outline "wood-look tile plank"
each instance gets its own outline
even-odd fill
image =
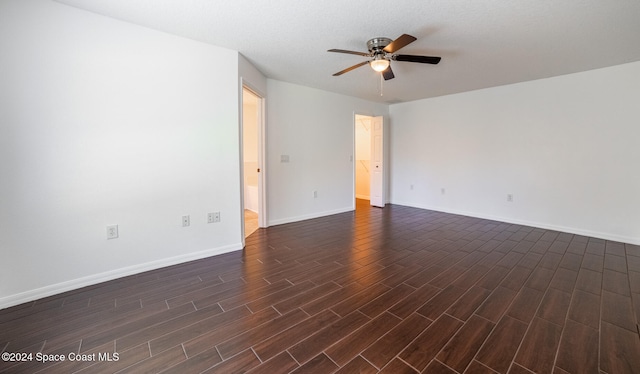
[[[356,311],[323,328],[295,345],[288,350],[291,355],[301,364],[306,362],[321,352],[367,323],[370,319],[360,312]]]
[[[362,356],[358,356],[352,360],[334,374],[350,374],[354,373],[365,374],[374,374],[378,373],[378,369],[377,369],[372,365],[361,357]]]
[[[297,373],[330,373],[335,371],[340,368],[334,363],[324,354],[320,354],[315,357],[307,362],[303,365],[297,369],[291,372],[292,374]]]
[[[428,318],[435,320],[455,302],[466,290],[453,286],[449,286],[443,290],[418,309],[417,312]]]
[[[612,270],[623,273],[627,273],[627,263],[625,255],[620,256],[607,253],[604,259],[604,268],[607,269]]]
[[[515,359],[515,362],[532,371],[542,373],[548,373],[552,370],[562,331],[562,327],[540,318],[534,318]]]
[[[558,357],[556,363],[557,366],[571,373],[598,373],[599,336],[598,331],[582,324],[568,320],[563,333],[558,353]]]
[[[243,312],[247,314],[250,312],[244,307],[232,313],[223,314],[222,310],[218,307],[213,306],[205,309],[200,310],[171,319],[152,326],[147,326],[129,334],[123,336],[115,341],[117,350],[125,350],[136,345],[143,343],[166,334],[181,330],[185,325],[188,326],[198,322],[206,327],[210,326],[214,326],[220,318],[235,318],[236,315],[242,315]],[[219,317],[215,319],[209,319],[221,315],[222,313],[224,317]]]
[[[602,289],[622,295],[626,296],[630,296],[631,294],[630,286],[629,282],[629,278],[627,274],[607,269],[603,270],[603,280]]]
[[[380,297],[389,293],[390,288],[381,284],[371,286],[337,304],[330,307],[331,310],[338,315],[343,317],[370,303]]]
[[[285,314],[296,309],[300,306],[325,296],[330,293],[340,288],[335,282],[327,282],[282,301],[274,303],[273,306],[276,310],[282,314]]]
[[[491,291],[481,287],[473,286],[449,308],[446,312],[452,316],[464,321],[468,319],[480,305],[484,303],[487,298],[491,293]]]
[[[293,346],[302,340],[326,326],[330,325],[336,322],[339,318],[336,314],[328,310],[325,310],[293,326],[288,329],[277,334],[253,346],[253,349],[261,360],[265,361],[286,350]]]
[[[528,324],[532,319],[536,312],[544,295],[544,292],[527,287],[523,287],[514,299],[506,314],[509,316],[517,319]]]
[[[236,336],[244,331],[249,330],[258,326],[277,317],[279,314],[272,309],[266,309],[254,314],[245,314],[244,307],[240,307],[237,311],[239,315],[226,317],[224,320],[214,320],[185,327],[182,331],[177,331],[170,334],[164,335],[149,342],[150,347],[152,352],[158,352],[167,347],[177,343],[182,345],[188,356],[192,356],[200,353],[208,349],[212,346]],[[232,314],[234,310],[225,313]]]
[[[604,263],[604,259],[603,255],[597,255],[587,252],[584,256],[582,264],[581,263],[581,268],[585,269],[594,270],[592,271],[602,272]]]
[[[245,282],[239,279],[235,279],[228,282],[220,283],[210,286],[196,289],[190,292],[175,296],[166,300],[167,305],[171,308],[203,298],[209,298],[214,297],[217,295],[233,295],[242,292],[245,286]]]
[[[605,252],[605,240],[597,238],[590,237],[588,240],[586,251],[587,254],[593,254],[599,256],[604,256]]]
[[[325,310],[330,307],[343,301],[364,290],[366,287],[357,283],[352,283],[343,287],[305,304],[301,308],[310,315],[314,315]]]
[[[536,289],[543,291],[547,288],[551,280],[554,275],[554,271],[552,270],[541,267],[537,267],[531,274],[531,275],[525,284],[528,287]]]
[[[601,326],[600,347],[600,368],[606,372],[619,374],[628,373],[637,373],[638,368],[640,368],[640,340],[637,334],[612,324],[603,321]]]
[[[428,284],[425,284],[413,292],[390,308],[389,312],[403,319],[409,316],[440,292],[441,290]]]
[[[534,374],[536,373],[532,371],[525,368],[521,366],[516,363],[513,363],[508,372],[508,374]],[[554,370],[554,374],[562,374],[560,373],[556,373]]]
[[[491,369],[486,366],[475,360],[471,362],[471,363],[465,371],[464,373],[467,374],[493,374],[497,373],[497,372]]]
[[[431,324],[430,320],[418,314],[412,314],[389,332],[364,351],[362,355],[365,359],[380,369],[387,365],[391,360]]]
[[[485,343],[476,356],[476,360],[499,373],[507,373],[512,361],[527,330],[528,324],[510,317],[504,316],[487,339]]]
[[[213,367],[221,363],[222,360],[215,349],[211,348],[195,356],[191,356],[186,360],[181,362],[162,371],[163,374],[182,374],[192,372],[200,373]],[[104,373],[112,373],[115,371],[107,371]]]
[[[568,315],[568,318],[597,330],[599,329],[600,317],[600,296],[590,293],[578,290],[574,290],[572,299]]]
[[[360,308],[359,310],[364,314],[371,318],[373,318],[382,313],[394,305],[408,296],[415,291],[415,289],[405,284],[400,284]]]
[[[208,373],[241,373],[246,372],[256,367],[261,364],[260,360],[256,356],[252,350],[246,350],[237,355],[214,366],[209,369],[202,372],[203,374]]]
[[[45,365],[0,365],[0,371],[93,373],[144,370],[180,373],[210,371],[290,372],[316,370],[346,372],[392,372],[527,373],[552,371],[556,374],[594,371],[604,374],[632,372],[639,363],[637,322],[640,315],[640,246],[530,227],[393,205],[378,210],[357,199],[357,211],[260,229],[246,239],[245,250],[159,269],[56,295],[0,311],[0,350],[22,349],[50,353],[66,351],[118,351],[121,360],[112,363],[68,362]],[[334,333],[325,332],[328,326],[337,326],[352,314],[362,320]],[[451,333],[442,321],[461,326]],[[240,315],[231,318],[232,309],[237,307]]]
[[[640,272],[640,257],[632,256],[633,255],[629,255],[625,258],[627,259],[627,264],[628,270],[638,272]]]
[[[625,252],[625,243],[615,242],[607,240],[605,244],[605,253],[607,254],[611,254],[624,257],[626,253]]]
[[[443,272],[435,278],[428,283],[439,288],[445,288],[467,271],[467,268],[458,265],[454,265]]]
[[[84,374],[105,374],[117,372],[126,368],[131,367],[139,362],[151,357],[147,344],[142,344],[125,351],[118,352],[119,356],[117,361],[102,361],[91,363],[91,365],[73,373]]]
[[[602,291],[602,299],[601,320],[615,325],[633,332],[637,332],[636,319],[634,314],[632,301],[631,297],[621,295],[607,291]]]
[[[582,261],[582,256],[577,254],[571,253],[565,253],[559,265],[560,269],[561,268],[572,270],[576,272],[579,271]]]
[[[456,374],[458,373],[437,360],[432,360],[431,362],[423,372],[423,373],[444,374]]]
[[[161,329],[155,330],[155,326],[151,328],[149,332],[146,331],[141,337],[148,341],[152,354],[156,354],[176,345],[199,338],[206,334],[209,340],[211,331],[215,331],[219,333],[221,331],[230,331],[231,327],[224,327],[230,325],[236,328],[240,326],[244,327],[248,325],[253,326],[275,318],[278,314],[274,309],[268,309],[252,315],[245,307],[240,307],[209,318],[187,322],[184,326],[178,329]],[[140,334],[137,334],[130,338],[126,337],[120,340],[116,341],[118,347],[128,347],[131,343],[140,341]]]
[[[22,362],[15,362],[0,360],[0,373],[11,372],[37,373],[38,372],[74,372],[92,364],[92,362],[75,362],[68,360],[60,362],[51,361],[49,362],[42,362],[37,360],[37,356],[32,356],[29,360]],[[68,345],[52,350],[40,349],[39,352],[46,355],[52,354],[66,356],[72,352],[78,354],[80,342],[78,341]],[[113,352],[114,345],[112,344],[101,346],[99,352]],[[1,352],[17,352],[11,350]],[[16,351],[21,353],[24,351]]]
[[[262,278],[257,281],[261,285],[257,286],[252,282],[249,282],[249,286],[247,286],[247,291],[240,294],[230,297],[216,303],[223,309],[226,311],[251,302],[267,297],[272,294],[277,293],[294,286],[291,283],[285,280],[279,281],[275,283],[262,286]],[[247,292],[250,288],[252,292]]]
[[[485,276],[490,269],[488,266],[479,264],[474,265],[467,271],[451,283],[453,285],[464,289],[468,289],[478,282],[481,278]]]
[[[463,372],[469,364],[485,340],[492,330],[495,324],[483,318],[474,315],[468,320],[445,346],[435,358],[441,362],[454,369],[459,372]]]
[[[537,313],[537,316],[555,324],[563,327],[571,299],[571,294],[555,289],[549,288],[541,303]]]
[[[216,346],[223,359],[226,359],[285,330],[291,326],[298,324],[307,318],[307,314],[299,309],[296,309],[284,315],[277,317],[273,314],[265,316],[266,318],[259,320],[255,318],[257,314],[252,316],[251,321],[244,322],[238,329],[245,331],[221,343]],[[250,328],[249,323],[257,325],[254,328]],[[263,324],[258,324],[263,321]]]
[[[445,314],[435,321],[401,352],[398,357],[420,371],[424,370],[429,363],[438,353],[458,330],[463,323]]]
[[[181,346],[177,346],[161,353],[150,357],[124,369],[122,372],[133,373],[157,373],[169,367],[174,366],[186,360],[186,356]]]
[[[477,310],[476,314],[495,323],[497,323],[510,304],[517,294],[517,292],[505,287],[497,287],[494,291]]]
[[[303,282],[291,286],[256,299],[246,304],[247,307],[254,313],[263,309],[268,308],[272,305],[288,299],[297,295],[305,292],[315,287],[315,284],[311,282]],[[224,302],[220,305],[225,305]]]
[[[251,369],[246,372],[247,374],[270,373],[279,373],[277,372],[287,373],[299,367],[298,363],[291,356],[288,352],[282,352],[282,353],[263,363]]]
[[[549,251],[543,256],[538,265],[542,268],[550,269],[551,270],[555,270],[559,265],[563,258],[562,254],[556,253]]]
[[[524,256],[524,254],[523,253],[513,252],[509,252],[499,261],[498,261],[496,265],[511,269],[519,263]]]
[[[630,284],[630,291],[633,293],[640,293],[640,272],[633,271],[629,271],[628,275]]]
[[[86,333],[82,340],[81,353],[90,350],[107,342],[112,341],[121,336],[126,335],[144,328],[152,326],[195,311],[193,305],[184,304],[172,309],[166,309],[160,312],[150,314],[146,317],[138,319],[133,319],[127,322],[126,320],[121,324],[117,324],[113,327],[96,333],[92,332]]]
[[[489,271],[477,284],[477,286],[490,290],[495,289],[503,280],[510,272],[508,268],[500,267],[496,266]]]
[[[587,242],[582,242],[574,237],[574,239],[570,242],[568,247],[567,248],[566,253],[571,253],[576,254],[582,256],[586,251]]]
[[[549,287],[570,293],[573,291],[577,278],[578,273],[579,272],[564,268],[560,268],[556,270],[556,271],[550,283]]]
[[[398,359],[394,359],[393,361],[386,366],[383,370],[379,371],[380,374],[415,374],[419,373],[404,362]]]
[[[514,291],[519,291],[520,289],[525,283],[529,277],[532,271],[531,269],[519,265],[514,267],[510,273],[504,278],[500,284],[502,286],[510,289]]]
[[[531,253],[535,253],[539,255],[544,255],[549,249],[551,245],[551,242],[545,241],[537,241],[531,248],[529,252]]]
[[[366,324],[337,343],[328,348],[325,352],[332,360],[340,366],[343,366],[357,356],[382,336],[388,332],[401,322],[401,320],[389,313],[384,313]]]
[[[600,295],[602,290],[602,273],[587,269],[581,269],[578,274],[578,277],[576,281],[576,289],[577,289],[595,294]]]

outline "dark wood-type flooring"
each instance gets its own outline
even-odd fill
[[[143,372],[183,373],[377,373],[640,373],[640,341],[637,326],[640,309],[640,247],[632,245],[547,230],[394,205],[380,209],[358,202],[358,211],[258,230],[248,238],[245,250],[131,276],[32,302],[0,311],[0,351],[51,354],[84,354],[85,361],[0,363],[0,372],[86,373]]]

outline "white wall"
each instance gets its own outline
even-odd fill
[[[238,126],[239,66],[238,53],[121,22],[48,1],[3,0],[0,4],[0,246],[0,308],[84,285],[174,263],[242,248]],[[106,225],[119,224],[120,238],[106,241]],[[206,224],[206,213],[220,210],[222,223]],[[189,213],[192,226],[182,229],[179,217]]]
[[[370,115],[387,115],[388,106],[346,96],[274,80],[268,80],[267,121],[267,165],[269,220],[270,225],[277,224],[342,212],[354,209],[354,164],[351,158],[354,156],[354,113]],[[281,163],[281,155],[289,155],[289,163]],[[313,197],[313,190],[318,191],[318,198]]]
[[[392,164],[391,169],[391,199],[393,203],[471,215],[562,230],[632,243],[640,243],[640,125],[640,62],[603,69],[390,106],[390,115],[393,120],[391,135]],[[506,194],[513,194],[514,202],[506,202]]]

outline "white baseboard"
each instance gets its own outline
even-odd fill
[[[571,227],[559,225],[555,225],[542,222],[514,219],[515,218],[496,216],[473,212],[429,206],[421,206],[405,202],[398,201],[391,204],[400,205],[441,212],[460,215],[491,220],[508,223],[545,229],[585,236],[607,240],[631,244],[640,245],[640,238],[626,236]]]
[[[178,264],[240,250],[243,248],[241,243],[238,243],[230,245],[206,250],[149,262],[122,268],[80,278],[62,282],[44,287],[0,298],[0,309],[2,309],[65,292],[123,277]]]
[[[349,207],[330,211],[326,211],[322,212],[314,213],[307,215],[298,216],[272,220],[269,221],[269,226],[271,226],[289,223],[301,221],[309,219],[317,218],[331,215],[343,213],[351,211],[354,211],[354,207]]]

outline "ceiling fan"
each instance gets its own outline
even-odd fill
[[[332,76],[338,76],[348,72],[368,63],[374,71],[381,72],[385,80],[389,80],[395,77],[390,65],[390,60],[434,64],[438,64],[442,57],[395,54],[394,53],[417,39],[410,35],[404,34],[394,40],[385,37],[381,37],[370,39],[367,43],[369,53],[337,49],[331,49],[327,52],[332,52],[352,54],[368,57],[371,59],[352,66],[336,73]]]

